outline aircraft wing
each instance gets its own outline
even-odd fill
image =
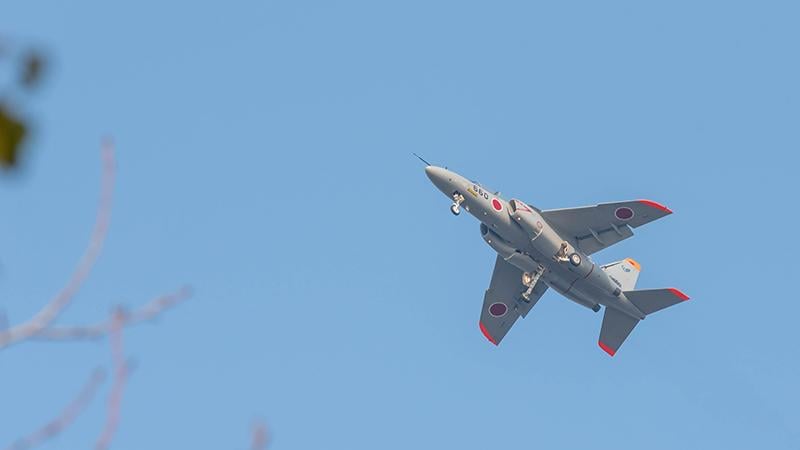
[[[631,228],[635,228],[666,216],[672,213],[670,209],[658,203],[648,200],[635,200],[622,202],[600,204],[593,206],[541,211],[541,214],[550,225],[554,227],[564,239],[570,240],[572,245],[589,255],[608,247],[632,236],[633,232]]]
[[[497,346],[520,316],[525,317],[530,310],[546,291],[548,286],[541,281],[537,283],[527,302],[522,298],[522,294],[528,289],[522,284],[522,271],[498,256],[495,265],[489,288],[485,294],[479,324],[480,329],[486,338]]]

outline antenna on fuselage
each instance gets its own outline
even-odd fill
[[[422,161],[422,162],[426,164],[426,166],[430,166],[432,165],[420,156],[417,154],[412,152],[412,154]]]

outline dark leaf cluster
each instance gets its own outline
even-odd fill
[[[10,85],[0,87],[0,169],[14,169],[18,167],[26,139],[29,135],[30,125],[30,120],[17,111],[24,110],[24,104],[31,100],[28,94],[34,91],[40,86],[46,66],[46,58],[40,51],[33,49],[27,49],[17,54],[13,45],[0,39],[0,70],[11,71],[9,79],[14,80]]]

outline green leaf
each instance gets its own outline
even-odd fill
[[[0,104],[0,168],[13,168],[18,162],[21,145],[27,131],[26,125],[21,121],[8,112]]]

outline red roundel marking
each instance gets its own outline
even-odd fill
[[[492,202],[492,207],[497,211],[502,211],[503,207],[502,203],[497,199],[495,198],[493,198],[491,204]]]
[[[632,219],[634,215],[634,211],[630,208],[626,207],[620,207],[615,210],[615,215],[617,219],[625,221]]]
[[[490,305],[489,310],[490,315],[494,317],[501,317],[505,315],[508,309],[508,308],[505,304],[500,302],[497,302]]]

